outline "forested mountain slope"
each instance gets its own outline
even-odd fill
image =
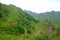
[[[32,17],[22,10],[22,9],[10,4],[10,5],[1,4],[0,2],[0,31],[2,31],[8,33],[20,34],[24,34],[26,30],[28,32],[26,33],[31,33],[32,30],[34,30],[35,25],[39,22]]]
[[[60,40],[60,25],[57,25],[58,24],[58,21],[56,25],[55,25],[53,20],[56,20],[52,18],[55,18],[56,17],[57,19],[59,21],[58,19],[59,19],[59,16],[60,14],[58,13],[59,14],[58,17],[55,16],[55,14],[54,14],[55,12],[52,13],[52,11],[50,15],[50,12],[44,14],[34,14],[30,12],[30,13],[28,13],[26,11],[24,11],[20,8],[13,5],[11,4],[10,5],[2,4],[0,3],[0,40]],[[50,18],[53,19],[53,20],[50,20]],[[30,14],[31,13],[31,15]],[[53,16],[54,15],[54,17]],[[47,19],[45,20],[45,19]],[[33,15],[32,14],[33,14]],[[57,15],[57,14],[56,15]],[[52,15],[52,16],[51,15]],[[48,17],[48,18],[47,17]]]

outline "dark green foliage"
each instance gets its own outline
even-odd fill
[[[24,34],[25,31],[23,27],[17,27],[17,29],[18,29],[20,34]]]
[[[2,4],[0,2],[0,10],[2,10]]]
[[[31,30],[27,30],[27,33],[30,34],[31,34]]]
[[[0,18],[2,18],[2,13],[0,11]]]
[[[10,34],[8,33],[13,34],[24,34],[25,33],[25,29],[23,28],[26,28],[28,34],[32,33],[31,32],[30,28],[31,29],[33,29],[34,25],[33,27],[33,24],[37,24],[38,23],[37,20],[36,20],[25,12],[21,9],[15,6],[10,4],[10,5],[1,4],[0,2],[0,27],[3,32],[4,30],[6,34],[7,33]],[[28,29],[29,29],[29,30],[28,31]]]

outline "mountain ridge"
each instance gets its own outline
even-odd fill
[[[42,13],[38,14],[30,11],[32,13],[29,13],[29,11],[25,11],[30,15],[33,16],[35,19],[42,20],[48,19],[52,21],[55,21],[56,23],[59,22],[60,18],[59,19],[60,15],[60,11],[54,11]],[[57,20],[58,20],[58,21],[57,22]]]

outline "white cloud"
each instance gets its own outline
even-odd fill
[[[54,1],[50,0],[0,0],[0,2],[7,4],[12,4],[17,6],[23,9],[30,10],[34,12],[44,12],[53,10],[58,11],[60,11],[60,5],[59,0],[56,2],[56,0],[55,1],[53,0]]]

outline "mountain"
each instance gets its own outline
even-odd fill
[[[56,25],[59,24],[58,22],[60,21],[58,20],[60,16],[59,16],[60,14],[59,13],[60,13],[60,12],[57,13],[57,12],[52,11],[52,12],[46,12],[46,13],[43,13],[43,14],[41,13],[41,14],[36,14],[35,12],[31,12],[31,11],[24,11],[20,8],[13,5],[11,4],[10,5],[2,4],[0,3],[0,40],[60,40],[60,25]],[[55,21],[52,21],[55,20],[56,17],[56,21],[58,21],[57,24],[53,24]],[[57,17],[56,15],[58,15]],[[59,14],[59,15],[58,14]],[[54,19],[53,19],[54,18]],[[52,19],[53,19],[53,20]]]
[[[40,21],[40,24],[38,26],[39,29],[38,30],[40,30],[40,34],[45,34],[46,33],[46,36],[47,34],[50,35],[49,37],[52,37],[52,38],[49,39],[46,39],[46,40],[60,40],[60,11],[51,11],[51,12],[40,13],[40,14],[39,13],[35,13],[31,11],[27,11],[27,10],[25,12],[26,12],[34,18]],[[44,38],[43,40],[45,40]],[[50,33],[52,33],[50,34]],[[53,34],[51,35],[51,34]],[[55,36],[53,37],[53,36]],[[42,31],[41,30],[42,30]]]
[[[59,22],[60,18],[59,19],[60,16],[60,12],[58,11],[50,11],[52,12],[47,12],[39,15],[39,18],[44,19],[42,20],[47,19],[48,19],[52,21],[52,22],[56,24],[60,24],[60,20]],[[42,17],[43,18],[41,18],[41,17]]]
[[[23,10],[26,12],[30,15],[35,18],[37,18],[37,16],[38,14],[34,12],[27,10]]]
[[[60,18],[59,19],[60,15],[60,11],[54,11],[42,13],[38,14],[30,11],[31,12],[27,11],[25,11],[36,19],[41,20],[39,21],[43,21],[47,19],[52,21],[52,22],[56,24],[60,24],[60,20],[59,22]]]
[[[0,2],[0,31],[5,33],[12,34],[21,34],[28,33],[28,34],[32,32],[30,31],[33,31],[35,27],[35,25],[39,22],[33,18],[33,17],[29,15],[20,8],[10,4],[10,5],[1,4]]]

